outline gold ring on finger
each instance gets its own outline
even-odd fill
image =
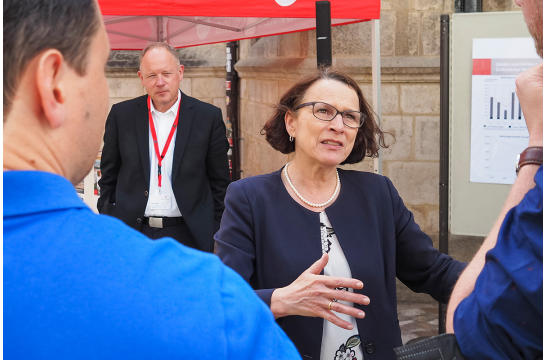
[[[331,307],[333,303],[333,301],[330,301],[329,305],[328,306],[329,311],[331,311]]]

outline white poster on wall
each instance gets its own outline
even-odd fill
[[[502,184],[513,184],[516,179],[515,164],[517,155],[527,147],[529,136],[524,117],[515,90],[515,78],[522,72],[538,64],[543,60],[536,53],[533,38],[496,38],[494,39],[473,39],[472,107],[471,112],[471,153],[470,182]]]

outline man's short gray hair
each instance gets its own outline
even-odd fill
[[[146,46],[141,52],[139,56],[139,66],[141,70],[141,63],[144,56],[148,51],[154,48],[163,48],[170,52],[175,59],[179,68],[180,64],[179,56],[175,48],[164,42],[155,42]]]

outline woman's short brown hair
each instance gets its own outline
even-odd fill
[[[323,79],[328,80],[335,80],[347,85],[355,91],[359,100],[360,111],[365,114],[365,122],[358,130],[353,148],[350,154],[341,164],[353,164],[362,161],[366,156],[371,157],[378,157],[379,147],[387,147],[384,142],[384,134],[379,128],[375,119],[375,114],[365,99],[361,90],[354,80],[341,72],[332,70],[329,68],[321,68],[314,73],[306,76],[289,89],[280,99],[271,118],[267,121],[262,131],[271,146],[284,154],[288,154],[295,151],[295,143],[289,141],[289,135],[286,129],[285,122],[285,116],[287,112],[298,113],[295,109],[301,102],[309,88],[316,82]]]

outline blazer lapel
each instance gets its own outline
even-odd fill
[[[181,91],[181,96],[179,112],[179,118],[173,158],[172,178],[172,182],[174,182],[181,163],[186,146],[188,142],[190,133],[195,113],[192,109],[193,105],[191,99]]]
[[[345,256],[350,266],[353,276],[376,274],[378,269],[383,272],[384,266],[383,262],[382,233],[372,225],[376,222],[381,223],[382,211],[381,204],[376,204],[369,198],[363,198],[354,194],[362,194],[355,186],[370,186],[370,184],[354,184],[340,169],[339,172],[342,186],[338,199],[329,207],[325,211],[334,229]],[[364,284],[364,288],[353,292],[369,295],[370,287],[365,288],[366,278],[359,278]]]
[[[142,163],[144,174],[149,188],[150,180],[150,170],[149,147],[149,119],[147,105],[147,96],[142,97],[143,100],[138,102],[138,107],[135,116],[135,121],[138,145],[140,155]]]

